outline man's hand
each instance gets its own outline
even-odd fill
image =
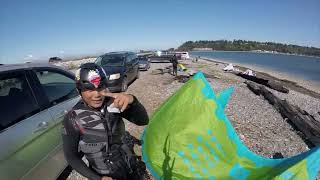
[[[103,180],[112,180],[112,178],[107,176],[103,176],[102,179]]]
[[[113,93],[109,92],[106,90],[104,91],[99,91],[100,95],[108,97],[110,97],[114,98],[114,99],[113,103],[115,107],[119,108],[122,113],[128,106],[130,104],[134,101],[134,99],[132,95],[123,93]]]

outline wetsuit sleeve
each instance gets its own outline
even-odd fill
[[[138,101],[136,97],[132,95],[134,99],[134,100],[128,107],[125,111],[121,113],[121,116],[131,122],[136,124],[137,125],[147,125],[149,121],[149,118],[146,110],[142,104]]]
[[[83,155],[83,153],[78,152],[78,145],[80,138],[80,134],[79,129],[76,128],[75,122],[72,115],[69,113],[64,117],[63,124],[62,137],[63,143],[63,147],[64,155],[69,165],[75,170],[82,175],[86,177],[91,180],[101,180],[103,176],[101,176],[92,170],[86,165],[82,159]]]

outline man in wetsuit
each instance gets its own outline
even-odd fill
[[[137,169],[137,159],[132,149],[124,142],[125,126],[122,117],[138,125],[144,125],[148,124],[149,119],[146,111],[142,104],[133,95],[122,93],[112,93],[108,91],[108,77],[103,68],[93,63],[87,63],[80,66],[76,73],[76,86],[82,98],[65,117],[63,124],[63,130],[62,134],[63,142],[63,148],[66,160],[71,166],[75,170],[82,175],[90,179],[98,180],[115,179],[119,180],[130,179],[141,179]],[[82,160],[83,156],[88,160],[89,166]]]
[[[173,69],[173,75],[176,76],[177,76],[177,69],[178,61],[176,55],[174,55],[171,60]]]

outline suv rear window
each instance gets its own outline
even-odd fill
[[[124,63],[124,57],[119,55],[105,55],[107,56],[102,56],[101,65],[104,66],[122,66]]]
[[[36,113],[39,112],[39,108],[35,99],[32,93],[29,85],[23,72],[20,73],[0,74],[0,112],[1,116],[0,123],[0,131],[7,128],[24,119],[31,116]]]

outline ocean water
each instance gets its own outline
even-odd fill
[[[241,52],[219,51],[192,51],[188,53],[192,56],[200,56],[205,58],[209,58],[218,59],[222,61],[224,60],[228,62],[243,64],[247,64],[264,68],[279,72],[283,72],[287,74],[307,80],[312,81],[320,85],[320,58],[318,57],[299,56],[293,55],[278,54],[268,53],[246,52]]]

